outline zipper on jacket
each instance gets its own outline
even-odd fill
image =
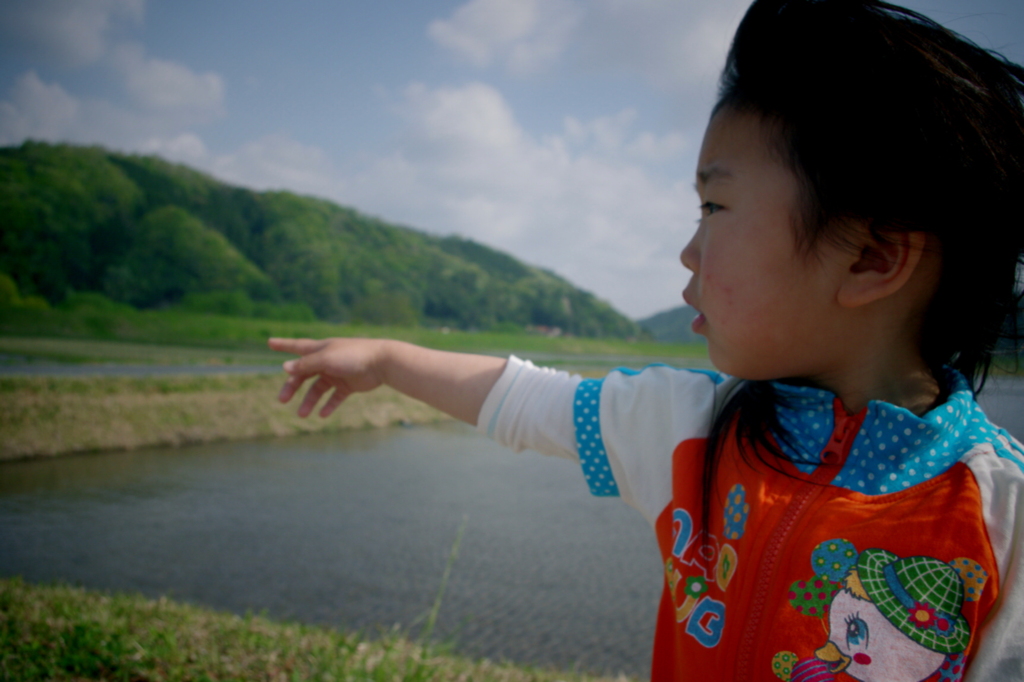
[[[757,642],[761,623],[769,594],[776,581],[775,577],[778,561],[793,529],[813,499],[818,497],[846,460],[867,412],[866,408],[854,415],[848,415],[839,398],[835,398],[833,403],[834,415],[834,427],[832,435],[820,455],[821,463],[809,478],[810,483],[797,492],[774,530],[763,555],[757,573],[759,577],[751,602],[750,615],[740,644],[735,672],[735,680],[749,680],[750,660]]]
[[[839,399],[835,397],[833,406],[834,412],[834,429],[832,435],[820,455],[820,460],[823,464],[832,465],[843,465],[851,449],[860,427],[866,415],[866,409],[855,415],[847,414]]]

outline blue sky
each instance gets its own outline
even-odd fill
[[[153,153],[196,167],[226,181],[259,189],[285,189],[331,199],[385,219],[439,234],[455,233],[506,250],[525,261],[554,270],[636,318],[678,305],[688,276],[677,261],[699,215],[691,181],[697,152],[728,41],[749,0],[426,0],[327,1],[7,0],[0,4],[0,146],[31,139],[96,144],[123,151]],[[1017,0],[914,0],[909,6],[1018,62],[1024,61],[1024,3]]]

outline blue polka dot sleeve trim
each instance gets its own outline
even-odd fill
[[[574,401],[574,421],[577,446],[582,470],[591,492],[594,496],[619,496],[619,490],[614,478],[602,440],[599,413],[600,395],[603,381],[594,379],[584,379],[577,388]]]

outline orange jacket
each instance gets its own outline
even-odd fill
[[[831,393],[776,383],[784,400],[778,417],[790,436],[784,448],[792,462],[778,462],[779,472],[740,454],[733,439],[725,439],[706,540],[701,532],[701,475],[705,440],[715,415],[741,382],[717,373],[654,366],[641,372],[617,371],[602,380],[584,380],[512,359],[481,410],[478,428],[508,445],[578,459],[593,494],[619,496],[642,512],[654,527],[663,559],[664,589],[658,617],[652,669],[653,680],[766,680],[771,681],[1016,679],[1024,679],[1024,502],[1023,448],[1004,431],[988,422],[960,375],[949,373],[947,402],[921,417],[887,403],[873,402],[857,415],[848,415]]]

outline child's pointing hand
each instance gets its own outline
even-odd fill
[[[302,357],[286,361],[282,366],[290,376],[284,384],[278,398],[283,403],[289,402],[309,378],[317,377],[308,390],[298,410],[299,417],[307,417],[326,392],[334,390],[319,412],[321,417],[328,417],[351,393],[374,390],[384,382],[378,367],[382,354],[383,341],[370,339],[358,339],[336,338],[323,340],[272,338],[267,342],[271,349],[295,354]]]
[[[299,417],[307,417],[326,392],[334,390],[319,412],[322,417],[328,416],[352,393],[372,390],[384,384],[471,424],[475,424],[481,405],[505,367],[505,359],[496,357],[436,351],[393,340],[337,338],[323,340],[270,338],[268,344],[271,349],[301,356],[283,364],[289,375],[279,395],[280,402],[288,403],[308,378],[317,377],[308,390],[298,410]]]

